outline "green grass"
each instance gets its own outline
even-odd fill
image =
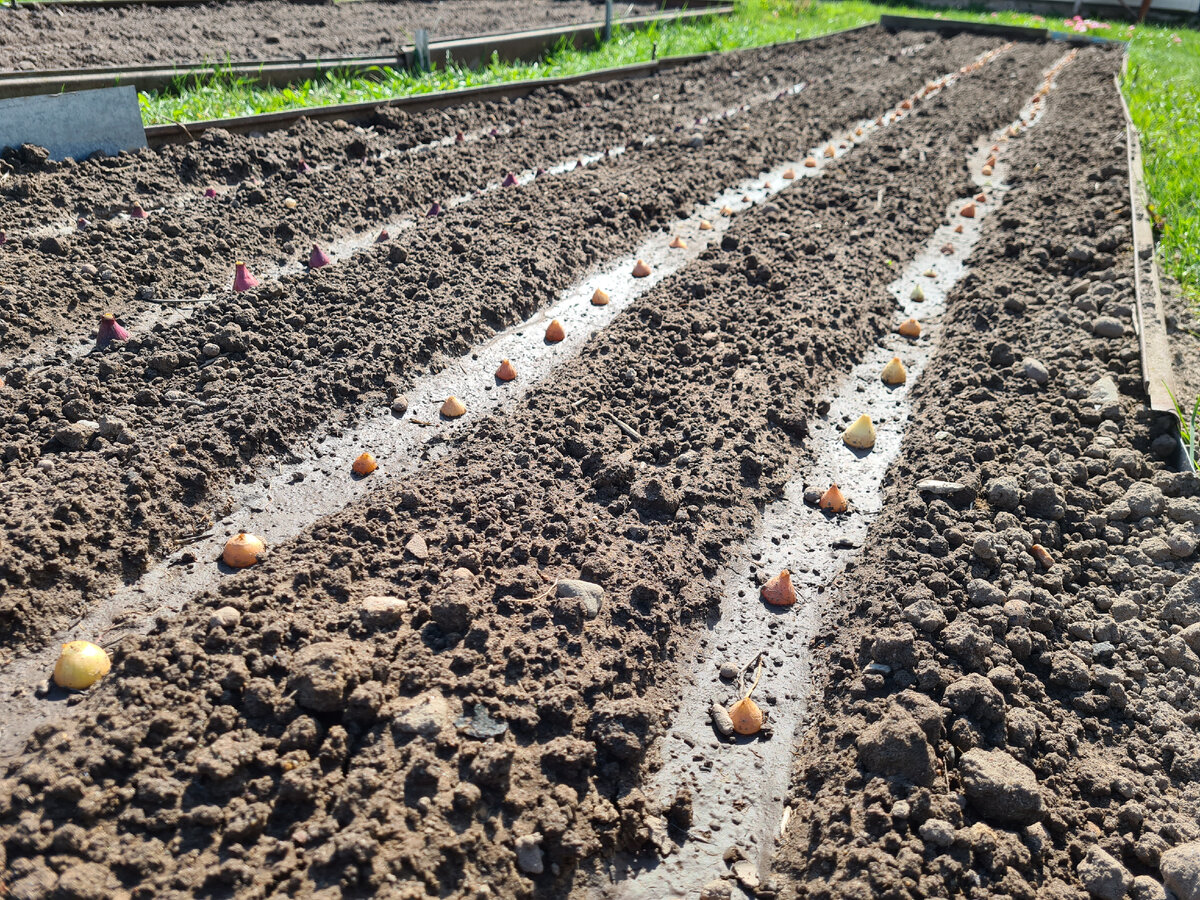
[[[320,78],[280,88],[265,88],[227,72],[180,79],[169,89],[139,95],[145,124],[228,117],[306,107],[359,102],[539,78],[558,77],[650,60],[653,54],[670,56],[737,49],[809,37],[874,21],[883,13],[954,18],[1065,30],[1064,19],[1019,13],[970,10],[939,11],[896,4],[883,5],[862,0],[736,0],[735,15],[654,26],[638,32],[617,28],[612,41],[586,51],[560,45],[538,62],[511,64],[496,62],[474,69],[452,65],[422,74],[384,67],[367,73],[331,72]],[[1148,183],[1165,266],[1193,300],[1200,302],[1200,164],[1195,163],[1195,148],[1200,145],[1200,33],[1186,29],[1105,22],[1089,29],[1090,34],[1129,40],[1129,68],[1122,86],[1136,124],[1142,133]]]

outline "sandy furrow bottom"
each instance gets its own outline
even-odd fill
[[[665,139],[577,171],[492,193],[434,219],[424,219],[391,247],[359,254],[309,276],[291,276],[248,295],[219,297],[188,319],[46,371],[22,385],[0,390],[9,414],[0,439],[6,461],[3,499],[0,577],[6,584],[0,603],[0,644],[39,640],[84,612],[87,598],[105,592],[116,580],[133,581],[155,557],[167,555],[227,512],[231,482],[262,474],[263,466],[293,453],[310,433],[328,434],[356,421],[380,403],[395,403],[419,376],[443,369],[473,346],[546,306],[582,275],[627,252],[637,239],[666,229],[720,191],[779,159],[796,158],[833,129],[886,110],[904,94],[873,65],[874,78],[849,94],[826,83],[771,105],[751,122],[732,119],[710,131],[703,148]],[[950,44],[936,74],[956,69],[978,55],[978,43]],[[900,80],[912,92],[925,85],[924,63]],[[803,128],[786,127],[796,115],[805,115]]]
[[[1018,47],[985,71],[1026,88],[1003,94],[979,73],[944,92],[836,165],[735,220],[722,245],[644,295],[548,383],[506,415],[481,421],[443,461],[331,517],[146,637],[119,646],[111,673],[64,723],[39,729],[0,790],[0,840],[14,893],[79,895],[86,884],[103,884],[109,896],[320,894],[553,896],[571,891],[579,861],[621,849],[650,848],[651,822],[660,812],[639,790],[639,763],[671,713],[679,638],[716,608],[717,588],[708,582],[786,480],[786,467],[820,391],[892,325],[891,260],[906,258],[938,225],[977,131],[1009,121],[1058,48]],[[580,576],[605,590],[594,606],[553,583]]]
[[[974,271],[949,301],[941,353],[916,391],[920,403],[870,546],[832,596],[821,638],[828,676],[792,787],[790,820],[773,884],[783,897],[1165,897],[1193,897],[1200,836],[1199,806],[1200,578],[1195,572],[1200,481],[1163,465],[1173,448],[1163,420],[1143,414],[1137,344],[1129,322],[1133,299],[1124,139],[1112,76],[1118,57],[1089,51],[1063,73],[1044,121],[1013,147],[1013,171],[1023,174],[970,262]],[[960,483],[957,496],[937,498],[917,486],[932,477]]]

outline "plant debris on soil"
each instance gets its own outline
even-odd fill
[[[191,5],[114,8],[40,8],[35,3],[5,11],[0,38],[0,72],[128,65],[241,62],[263,59],[297,59],[398,54],[419,27],[429,30],[431,41],[603,20],[604,5],[594,0],[504,0],[498,3],[475,0],[360,0],[338,3],[294,3],[283,0],[221,1]],[[617,4],[618,16],[655,12],[657,5],[637,1]],[[389,27],[380,29],[381,16],[386,18]]]
[[[609,864],[620,854],[648,869],[690,839],[692,795],[648,790],[680,693],[681,665],[720,651],[699,643],[721,600],[716,578],[809,455],[808,421],[829,411],[828,394],[898,323],[889,285],[956,207],[980,193],[965,162],[980,138],[1016,119],[1063,47],[868,29],[804,44],[719,56],[648,80],[544,89],[517,101],[409,115],[384,110],[365,123],[305,123],[257,138],[210,132],[197,143],[60,165],[25,147],[0,190],[0,329],[0,652],[14,662],[54,641],[91,640],[111,655],[111,671],[85,693],[0,678],[12,706],[0,727],[0,890],[14,897],[375,896],[622,896]],[[1198,898],[1200,740],[1199,479],[1173,470],[1169,419],[1143,413],[1133,309],[1128,186],[1114,50],[1088,46],[1059,74],[1040,121],[1006,147],[1010,187],[948,300],[930,368],[904,385],[916,402],[906,438],[862,553],[824,592],[808,727],[796,736],[771,729],[773,662],[748,672],[765,724],[753,740],[796,742],[795,768],[774,860],[762,869],[736,852],[740,811],[705,839],[729,845],[727,878],[693,890],[704,897],[1137,897]],[[692,216],[722,191],[842,138],[912,97],[903,114],[807,178],[731,217],[720,240],[642,294],[540,383],[496,382],[514,401],[457,429],[434,408],[409,410],[405,392],[544,308],[591,273]],[[228,513],[235,488],[293,460],[321,465],[319,442],[390,406],[400,428],[427,429],[426,463],[390,482],[384,453],[360,497],[153,622],[132,616],[110,635],[74,634],[74,624]],[[414,222],[387,241],[340,257],[337,245],[403,215]],[[477,195],[507,174],[597,154],[596,161]],[[696,736],[695,753],[755,752],[714,732]],[[92,347],[102,314],[114,313],[131,337]],[[229,289],[239,259],[261,280],[244,294]],[[330,249],[332,264],[306,269],[312,245]],[[217,558],[183,557],[180,567],[218,567]]]

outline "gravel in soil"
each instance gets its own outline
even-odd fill
[[[973,271],[950,300],[940,356],[915,392],[920,407],[894,475],[889,503],[862,558],[841,581],[826,616],[826,684],[796,766],[790,819],[771,885],[784,897],[1134,897],[1197,896],[1186,880],[1200,853],[1197,811],[1200,584],[1195,569],[1200,511],[1200,480],[1163,464],[1172,451],[1165,417],[1145,414],[1131,310],[1134,305],[1126,164],[1119,103],[1112,84],[1117,54],[1086,52],[1060,76],[1045,119],[1012,149],[1015,186],[973,257]],[[967,493],[956,503],[922,494],[915,486],[926,477],[958,481]]]
[[[418,27],[429,29],[431,41],[603,20],[604,5],[590,0],[503,0],[497,3],[474,0],[396,0],[331,3],[295,3],[272,0],[234,1],[185,6],[106,9],[39,8],[36,3],[5,11],[4,28],[0,33],[0,71],[39,70],[138,65],[386,55],[399,53]],[[658,8],[652,3],[619,3],[618,15],[651,14]]]
[[[967,175],[962,160],[977,134],[1010,119],[1058,48],[1019,47],[813,178],[737,219],[721,246],[646,294],[507,416],[484,420],[456,442],[453,454],[410,480],[359,502],[190,606],[180,617],[116,648],[113,672],[60,723],[37,729],[31,747],[9,767],[0,796],[0,844],[16,893],[78,895],[77,884],[103,885],[109,896],[189,896],[199,894],[553,896],[571,892],[582,860],[659,843],[662,815],[639,790],[639,768],[670,714],[680,642],[716,605],[707,580],[752,527],[758,508],[778,493],[822,390],[892,323],[892,261],[924,243]],[[890,84],[857,84],[880,110],[904,93]],[[950,70],[958,50],[979,45],[950,41],[939,61]],[[584,578],[604,591],[568,589],[569,578]],[[630,438],[604,412],[628,424],[640,437]]]
[[[748,78],[729,79],[737,85],[700,94],[700,69],[633,86],[582,86],[530,101],[549,121],[566,113],[592,119],[600,138],[634,106],[667,137],[595,168],[493,195],[422,225],[398,247],[382,248],[316,274],[287,278],[252,295],[223,294],[171,328],[160,324],[126,343],[50,368],[9,370],[0,398],[8,420],[0,438],[5,464],[0,610],[7,647],[42,641],[118,580],[132,581],[152,562],[223,514],[231,480],[248,478],[274,456],[298,452],[306,435],[335,430],[396,397],[422,372],[440,370],[483,338],[541,308],[598,260],[617,254],[639,237],[666,228],[676,213],[759,170],[767,159],[788,158],[836,128],[881,110],[942,72],[959,68],[989,44],[978,37],[939,41],[915,57],[901,81],[881,63],[907,40],[871,34],[833,38],[813,49],[813,85],[773,105],[752,123],[736,118],[712,128],[700,149],[672,126],[683,111],[709,110],[714,95],[727,103]],[[166,260],[126,229],[102,237],[109,254],[132,242],[125,276]],[[363,175],[340,197],[312,200],[330,221],[343,205],[382,189]],[[735,66],[777,66],[791,54],[781,49],[703,64],[727,73]],[[181,222],[179,249],[218,226],[202,206]],[[477,173],[503,171],[503,161],[544,152],[542,128],[524,150],[498,145],[502,163],[475,162]],[[345,135],[335,127],[308,126],[336,156]],[[248,208],[239,217],[268,231],[275,214]],[[853,92],[838,86],[844,73],[863,73]],[[60,174],[73,192],[91,183],[86,171],[78,188],[69,169]],[[423,163],[416,172],[433,183],[435,167]],[[273,187],[274,197],[296,188],[287,182]],[[653,96],[673,98],[658,112]],[[223,160],[229,149],[219,143],[213,152]],[[188,149],[200,158],[212,145]],[[405,326],[380,333],[392,321]]]

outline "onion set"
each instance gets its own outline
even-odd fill
[[[53,671],[53,680],[58,686],[73,690],[83,690],[88,688],[110,671],[111,661],[105,650],[97,645],[87,641],[77,640],[63,644],[60,654]]]
[[[228,565],[234,568],[246,568],[257,563],[261,554],[265,552],[265,545],[261,538],[249,533],[240,532],[228,539],[222,554],[222,560]]]
[[[850,425],[843,433],[842,437],[845,444],[852,448],[857,449],[869,450],[874,446],[876,438],[876,432],[869,415],[863,414]]]

